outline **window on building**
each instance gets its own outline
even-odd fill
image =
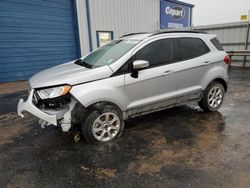
[[[104,45],[108,43],[113,40],[113,32],[111,31],[96,31],[97,39],[97,47],[103,46]]]
[[[180,43],[180,49],[182,57],[181,60],[187,60],[193,58],[198,57],[205,54],[209,52],[210,50],[207,46],[201,39],[197,38],[181,38],[179,39]]]
[[[162,65],[170,63],[174,61],[174,46],[173,39],[163,39],[161,40],[155,41],[151,43],[144,47],[136,53],[135,58],[137,60],[145,60],[149,61],[150,67],[159,66],[157,65]]]

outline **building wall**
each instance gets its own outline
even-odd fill
[[[94,50],[97,46],[96,31],[113,31],[114,39],[119,37],[125,34],[133,32],[154,31],[159,29],[160,13],[159,14],[160,8],[160,0],[76,0],[77,4],[78,16],[78,23],[80,36],[81,46],[81,50],[82,54],[86,54],[90,51],[89,46],[89,42],[87,18],[87,12],[86,2],[88,1],[89,5],[89,16],[91,28],[91,39]]]
[[[79,49],[78,28],[76,18],[75,0],[52,0],[48,1],[36,0],[0,0],[0,82],[5,82],[28,79],[34,74],[43,70],[80,57]]]
[[[86,1],[84,0],[76,0],[77,17],[78,23],[79,37],[80,43],[80,47],[81,55],[83,55],[90,51],[89,46],[89,42],[87,24],[86,6]]]

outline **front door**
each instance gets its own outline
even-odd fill
[[[170,105],[174,105],[176,101],[175,97],[177,94],[177,84],[175,72],[175,65],[170,63],[174,62],[174,44],[173,39],[159,39],[161,40],[154,41],[141,48],[138,52],[136,52],[132,59],[135,60],[145,60],[149,62],[149,68],[139,71],[138,78],[131,77],[131,73],[127,73],[125,76],[125,92],[129,101],[128,107],[129,111],[128,112],[129,116],[133,116],[137,114],[150,112],[156,110],[158,110]]]

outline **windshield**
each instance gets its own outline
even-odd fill
[[[120,58],[136,45],[139,41],[137,40],[115,40],[113,41],[112,41],[106,45],[103,46],[91,53],[83,59],[80,59],[78,60],[78,64],[81,64],[89,68],[100,67],[100,66],[109,65],[116,61]]]

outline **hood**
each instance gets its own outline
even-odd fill
[[[112,75],[113,73],[109,66],[104,66],[96,68],[90,69],[80,65],[74,64],[75,61],[70,61],[72,62],[65,63],[58,66],[53,67],[40,72],[31,77],[29,81],[32,88],[37,88],[46,87],[65,84],[74,85],[82,83],[96,80],[106,78]]]

